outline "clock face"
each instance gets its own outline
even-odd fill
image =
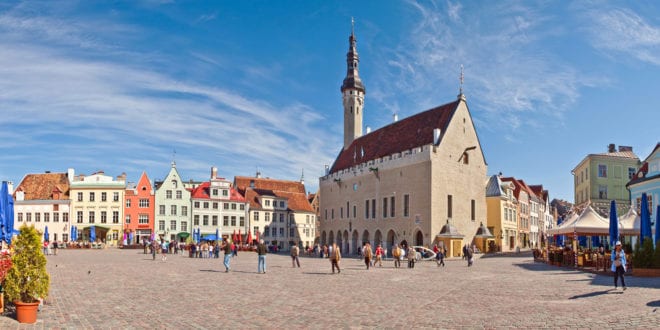
[[[358,190],[358,185],[359,184],[355,183],[353,185],[353,190],[356,191]]]

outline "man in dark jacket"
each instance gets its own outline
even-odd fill
[[[222,247],[224,254],[224,265],[226,268],[226,272],[229,272],[230,268],[230,263],[232,255],[232,252],[231,245],[227,240],[223,241]]]
[[[257,246],[257,247],[256,251],[258,255],[258,273],[262,273],[265,274],[266,272],[266,260],[265,260],[267,252],[267,248],[262,238]]]

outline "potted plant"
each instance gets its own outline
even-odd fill
[[[23,225],[20,229],[20,233],[13,241],[13,251],[12,261],[13,265],[7,274],[4,284],[4,288],[7,300],[13,302],[16,308],[16,318],[21,323],[36,323],[37,311],[41,299],[46,298],[49,292],[50,278],[46,268],[46,258],[43,253],[41,247],[41,236],[34,227]]]
[[[7,251],[2,251],[0,254],[0,284],[3,283],[6,276],[8,272],[12,267],[12,263],[11,254]],[[4,293],[1,284],[0,286],[0,313],[3,313],[5,304],[4,301]]]

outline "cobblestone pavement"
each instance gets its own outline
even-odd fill
[[[257,274],[257,255],[244,251],[232,260],[232,271],[225,274],[221,259],[194,259],[179,255],[169,255],[165,262],[135,250],[103,250],[61,250],[58,256],[48,256],[48,269],[51,275],[51,290],[35,325],[18,325],[10,311],[0,318],[0,329],[133,329],[156,328],[185,329],[246,328],[290,329],[295,328],[628,328],[660,329],[660,278],[640,278],[627,276],[628,291],[613,291],[613,277],[534,263],[530,254],[479,258],[470,269],[463,260],[448,260],[445,267],[437,267],[434,262],[420,262],[412,269],[394,269],[392,260],[368,271],[358,259],[345,258],[341,261],[342,273],[333,275],[328,259],[301,257],[302,268],[292,268],[290,257],[283,255],[267,255],[267,274]]]

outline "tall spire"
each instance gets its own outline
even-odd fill
[[[463,95],[464,76],[464,68],[462,64],[461,64],[460,68],[459,85],[459,93],[458,98],[462,100],[464,100],[466,99],[464,93]]]
[[[341,91],[343,92],[348,89],[358,90],[365,94],[365,89],[359,76],[358,71],[359,57],[357,51],[356,43],[356,39],[354,31],[354,20],[352,17],[351,21],[352,25],[351,30],[351,34],[349,38],[349,49],[347,55],[347,74],[345,78],[341,87]]]

